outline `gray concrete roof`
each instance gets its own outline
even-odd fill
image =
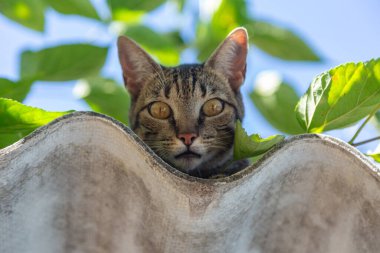
[[[358,151],[342,141],[324,135],[303,135],[291,138],[274,148],[259,162],[230,177],[215,180],[194,178],[175,170],[160,159],[128,128],[106,116],[94,113],[77,112],[60,118],[13,145],[0,151],[0,253],[21,252],[228,252],[380,252],[380,170]]]

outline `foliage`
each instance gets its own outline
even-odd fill
[[[74,92],[81,98],[85,100],[92,110],[101,113],[111,115],[116,119],[125,124],[128,124],[128,120],[129,102],[130,98],[125,88],[118,84],[112,79],[107,79],[100,77],[93,77],[86,79],[82,80],[75,85]]]
[[[380,163],[380,153],[375,153],[371,154],[367,154],[374,159],[376,161]]]
[[[272,126],[284,133],[291,134],[299,134],[304,132],[304,131],[299,124],[294,113],[294,109],[299,99],[299,98],[294,89],[289,84],[282,82],[273,87],[271,91],[263,90],[257,85],[254,90],[250,95],[250,97],[256,107],[263,115]],[[262,85],[270,85],[266,83]]]
[[[208,21],[197,20],[194,39],[183,38],[183,31],[177,30],[163,33],[145,25],[143,21],[144,16],[154,11],[168,2],[164,0],[106,0],[109,16],[100,17],[90,0],[69,0],[65,1],[45,0],[0,0],[0,13],[23,26],[41,33],[45,30],[45,12],[50,9],[65,15],[76,15],[110,27],[116,24],[120,27],[118,35],[126,35],[135,40],[156,59],[163,65],[175,65],[179,63],[181,53],[187,49],[195,50],[200,61],[205,60],[215,48],[234,27],[245,26],[250,35],[249,42],[260,50],[274,57],[289,61],[307,61],[318,62],[322,59],[308,44],[298,32],[283,25],[254,17],[248,13],[247,2],[243,0],[223,0]],[[48,112],[21,104],[36,81],[55,81],[80,80],[75,87],[75,93],[95,111],[109,115],[126,124],[128,123],[128,111],[130,99],[124,88],[113,79],[102,77],[101,72],[106,60],[111,45],[79,44],[58,44],[53,46],[36,50],[27,49],[21,53],[19,80],[11,80],[0,78],[0,128],[0,148],[10,144],[28,134],[35,129],[68,112]],[[318,133],[348,126],[366,117],[364,122],[350,142],[354,145],[354,140],[366,123],[372,118],[380,130],[380,60],[376,59],[368,62],[349,63],[338,66],[319,75],[314,79],[306,93],[300,99],[291,84],[281,81],[274,86],[270,92],[255,87],[250,96],[257,109],[272,126],[285,134]],[[239,122],[236,127],[235,158],[239,159],[254,156],[255,160],[285,137],[278,135],[263,139],[256,135],[248,136]],[[186,5],[186,0],[171,0],[178,4],[178,12],[184,13]],[[377,154],[370,154],[375,159],[379,159]]]
[[[41,109],[28,106],[22,104],[14,100],[9,99],[5,98],[0,98],[0,146],[3,147],[9,145],[18,140],[22,137],[29,134],[37,128],[42,126],[57,118],[70,112],[48,112]]]
[[[56,47],[46,48],[39,51],[24,51],[21,56],[21,64],[20,75],[22,79],[31,80],[54,81],[61,81],[74,80],[88,76],[97,74],[104,64],[107,54],[108,49],[106,48],[83,44],[73,44],[71,45],[61,45]]]
[[[260,91],[260,86],[256,90],[252,92],[251,97],[256,106],[267,120],[275,127],[284,133],[296,134],[304,132],[311,133],[320,133],[324,131],[342,128],[353,124],[366,116],[367,119],[358,130],[349,143],[355,146],[367,143],[368,141],[355,144],[354,140],[365,125],[373,116],[379,121],[380,114],[378,110],[380,109],[380,58],[364,62],[343,64],[325,72],[315,77],[308,90],[299,100],[294,111],[294,107],[297,96],[293,89],[288,85],[284,83],[280,83],[273,89],[269,93]],[[369,154],[374,160],[379,161],[379,155],[377,154]],[[294,121],[295,116],[298,120],[299,126]],[[374,138],[369,141],[380,139],[380,138]],[[247,144],[249,140],[244,140]]]
[[[221,4],[213,16],[210,23],[206,24],[200,23],[198,29],[196,45],[199,52],[198,59],[205,60],[215,48],[225,37],[227,32],[238,26],[243,26],[247,28],[248,33],[255,36],[250,36],[250,42],[265,52],[271,55],[285,60],[302,61],[320,61],[320,57],[303,41],[303,39],[290,29],[281,27],[271,23],[255,19],[249,16],[247,10],[246,2],[242,0],[233,1],[229,0],[222,0]]]
[[[297,117],[301,125],[305,131],[316,133],[348,126],[371,114],[376,112],[380,107],[380,58],[363,63],[350,63],[339,66],[319,75],[314,79],[305,95],[300,100],[297,106]]]
[[[184,46],[182,39],[178,32],[166,33],[159,33],[152,30],[152,29],[142,25],[129,25],[124,34],[133,39],[149,53],[155,56],[162,64],[167,65],[178,65],[180,56],[179,53]]]
[[[22,102],[29,92],[32,82],[28,81],[22,81],[14,82],[10,80],[4,78],[0,78],[0,93],[3,98],[7,98],[15,100]]]
[[[234,148],[234,159],[237,160],[243,159],[251,157],[255,157],[260,156],[266,152],[270,149],[276,144],[284,140],[284,136],[280,135],[274,135],[267,138],[262,138],[257,134],[255,134],[248,136],[246,132],[243,128],[239,120],[236,125],[235,133]]]

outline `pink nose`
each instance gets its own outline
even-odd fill
[[[191,145],[197,136],[195,133],[185,133],[181,134],[177,134],[179,135],[177,137],[186,145]]]

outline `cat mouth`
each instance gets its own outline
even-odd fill
[[[193,152],[189,150],[188,150],[184,152],[175,156],[176,159],[183,158],[187,159],[196,158],[201,158],[201,155],[197,153]]]

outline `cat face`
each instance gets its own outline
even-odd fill
[[[243,118],[243,106],[239,88],[244,79],[247,49],[247,35],[245,29],[240,28],[233,31],[204,64],[181,65],[177,67],[169,68],[161,66],[154,62],[149,55],[145,52],[133,41],[125,37],[120,37],[118,43],[120,60],[123,70],[125,84],[132,98],[131,110],[129,115],[131,126],[135,133],[163,159],[176,168],[186,173],[199,175],[223,166],[232,159],[232,153],[235,121]]]

